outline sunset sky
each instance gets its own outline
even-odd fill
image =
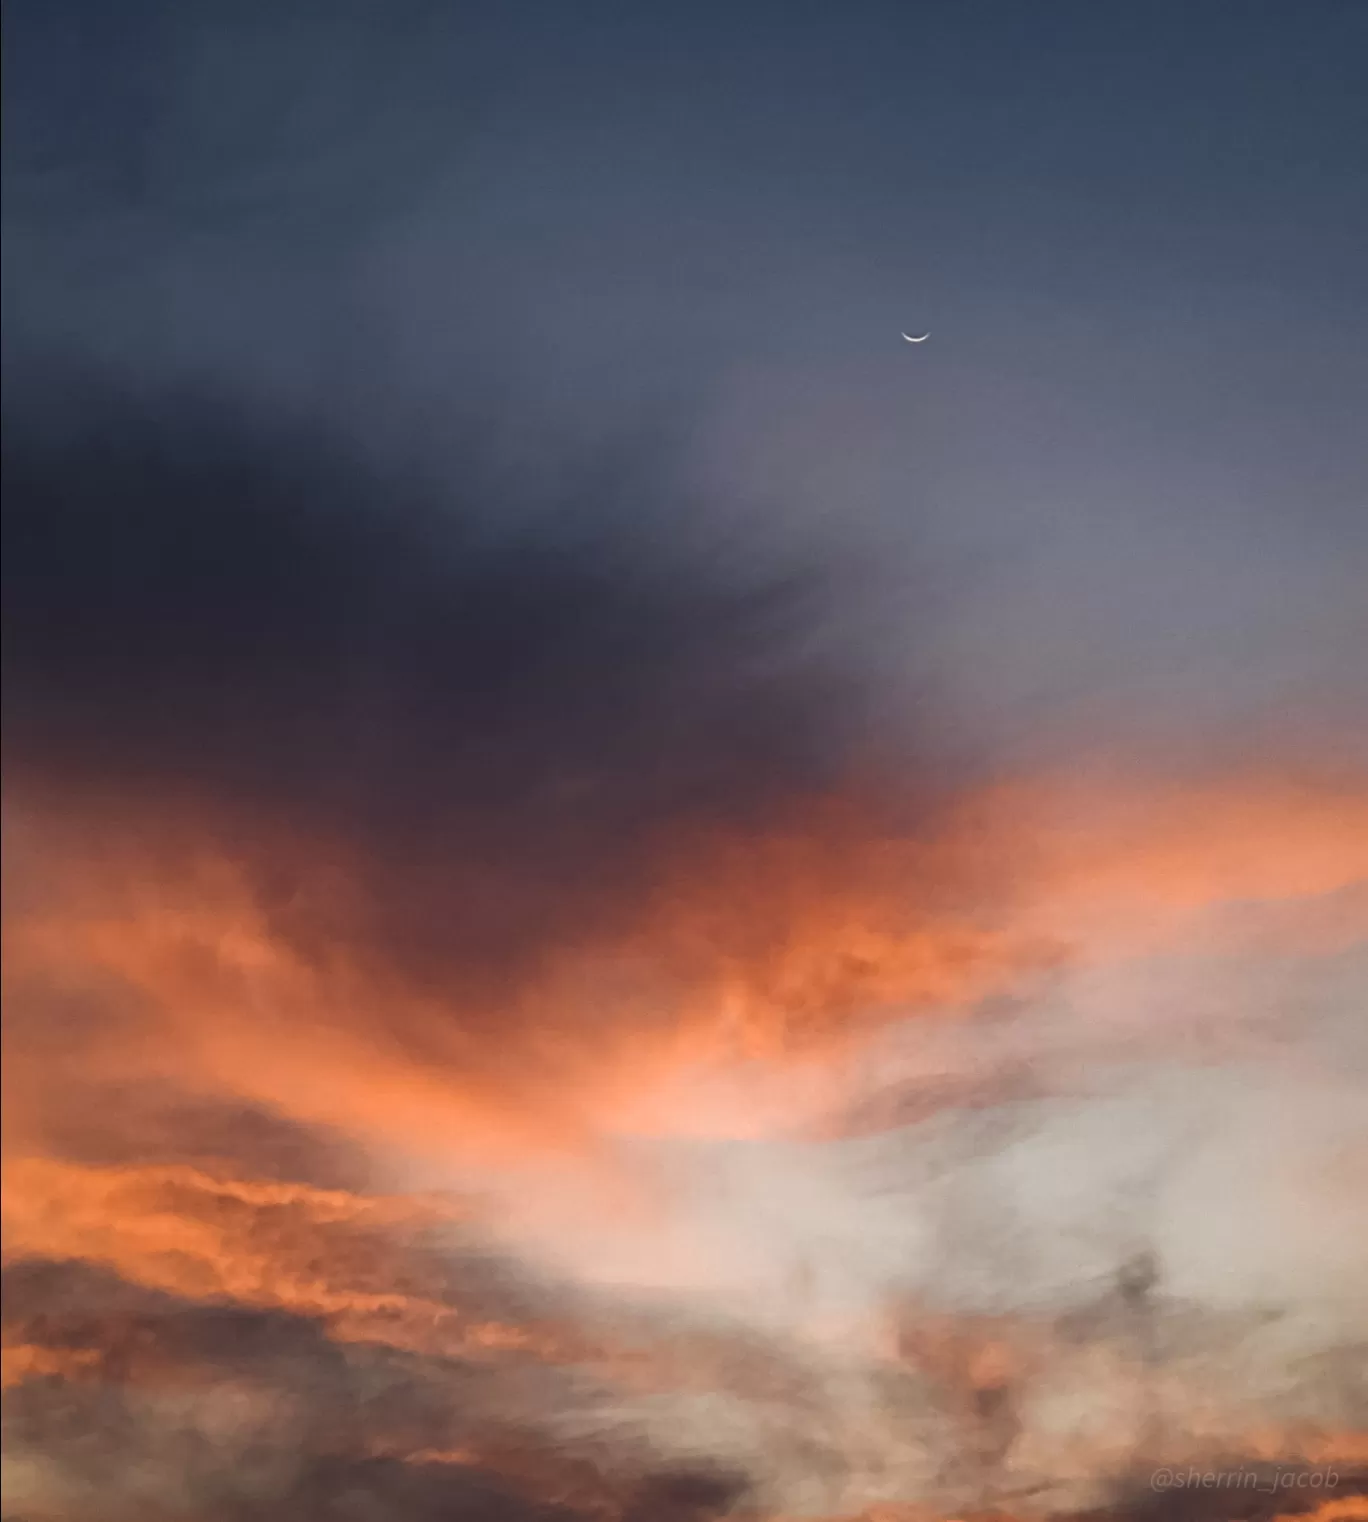
[[[1093,1518],[1169,1522],[1368,1517],[1368,596],[1367,7],[1349,0],[904,0],[904,4],[198,3],[21,0],[7,9],[4,157],[4,1522],[755,1522]],[[1155,1475],[1234,1474],[1240,1504]]]

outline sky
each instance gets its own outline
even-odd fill
[[[1255,1515],[1359,1516],[1368,1485],[1363,1108],[1368,951],[1368,581],[1366,9],[1354,3],[946,4],[207,4],[19,2],[7,13],[4,232],[5,1516],[26,1522],[450,1517],[546,1522],[1106,1516],[1219,1522],[1208,1498],[1152,1480],[1174,1466],[1257,1476]]]
[[[163,6],[18,8],[11,93],[8,345],[39,363],[55,352],[160,382],[191,376],[332,419],[380,447],[439,463],[460,415],[513,412],[519,421],[488,422],[520,469],[560,448],[637,428],[666,430],[737,514],[749,502],[773,533],[815,529],[971,581],[942,632],[975,723],[1009,725],[1044,702],[1064,729],[1129,729],[1128,744],[1182,745],[1190,723],[1224,734],[1337,721],[1352,681],[1364,450],[1356,403],[1363,387],[1361,93],[1354,86],[1365,24],[1358,5],[1315,4],[1294,21],[1279,4],[1150,6],[1125,18],[1095,5],[1053,4],[1047,17],[975,5],[694,8],[667,18],[606,6],[421,7],[207,7],[186,18]],[[914,353],[897,336],[934,327],[936,344]]]

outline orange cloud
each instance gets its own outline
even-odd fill
[[[815,1103],[840,1102],[842,1078],[828,1059],[890,1019],[968,1010],[993,992],[1018,990],[1062,959],[1115,959],[1211,932],[1211,915],[1257,908],[1257,937],[1298,950],[1337,950],[1368,931],[1368,793],[1238,778],[1219,787],[1014,785],[966,798],[918,832],[898,832],[855,803],[831,801],[762,834],[681,841],[629,918],[591,942],[549,948],[521,981],[502,990],[436,989],[354,956],[345,944],[296,945],[226,859],[151,854],[124,835],[96,861],[67,845],[42,866],[47,894],[9,914],[7,972],[13,1008],[10,1141],[34,1130],[85,1070],[93,1081],[124,1082],[151,1074],[199,1092],[230,1094],[364,1139],[367,1145],[511,1166],[535,1153],[592,1154],[603,1126],[743,1128],[743,1120],[651,1113],[651,1093],[669,1091],[680,1072],[748,1064],[789,1072]],[[75,1050],[52,1053],[30,1032],[54,999],[81,997],[118,1009]]]
[[[1344,785],[1324,786],[1256,776],[1186,787],[1171,785],[1148,789],[1061,786],[1005,795],[996,804],[998,811],[1032,820],[1038,864],[1026,912],[1039,924],[1072,929],[1072,939],[1082,942],[1091,934],[1150,942],[1161,941],[1212,910],[1232,906],[1314,906],[1337,895],[1352,896],[1352,904],[1322,904],[1335,924],[1331,945],[1368,932],[1368,903],[1361,895],[1368,882],[1368,791]]]

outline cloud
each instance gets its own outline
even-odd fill
[[[253,850],[264,835],[277,859],[300,843],[364,865],[373,887],[348,929],[410,962],[506,968],[538,941],[556,941],[637,893],[666,835],[751,819],[828,784],[847,757],[858,715],[854,677],[823,669],[810,653],[822,606],[817,592],[750,568],[694,563],[667,548],[671,534],[652,480],[606,483],[603,494],[641,491],[642,532],[606,523],[589,482],[563,482],[555,521],[534,539],[499,525],[498,483],[482,478],[479,459],[439,494],[352,457],[328,434],[259,420],[247,409],[173,396],[144,406],[62,383],[12,417],[6,443],[6,747],[22,788],[113,795],[119,809],[192,810]]]
[[[32,1517],[437,1516],[452,1509],[521,1521],[865,1512],[883,1503],[959,1509],[995,1497],[1041,1513],[1116,1504],[1146,1443],[1194,1460],[1229,1450],[1266,1463],[1352,1457],[1356,1405],[1346,1380],[1359,1252],[1343,1225],[1360,1143],[1325,1063],[1347,1064],[1342,1008],[1361,931],[1360,790],[1263,766],[1213,780],[946,774],[943,749],[872,725],[866,651],[827,621],[860,587],[756,548],[706,554],[671,473],[635,446],[559,480],[533,512],[477,445],[443,489],[320,427],[190,388],[116,394],[101,378],[49,371],[9,405],[5,450],[7,1351],[10,1491]],[[1274,1125],[1258,1063],[1272,1051],[1304,1064]],[[1116,1274],[1144,1251],[1160,1264],[1144,1328]],[[1252,1156],[1264,1182],[1257,1202],[1238,1190]]]

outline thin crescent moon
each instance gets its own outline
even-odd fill
[[[909,343],[920,343],[925,341],[930,337],[930,333],[928,332],[919,336],[912,336],[902,332],[901,336]]]

